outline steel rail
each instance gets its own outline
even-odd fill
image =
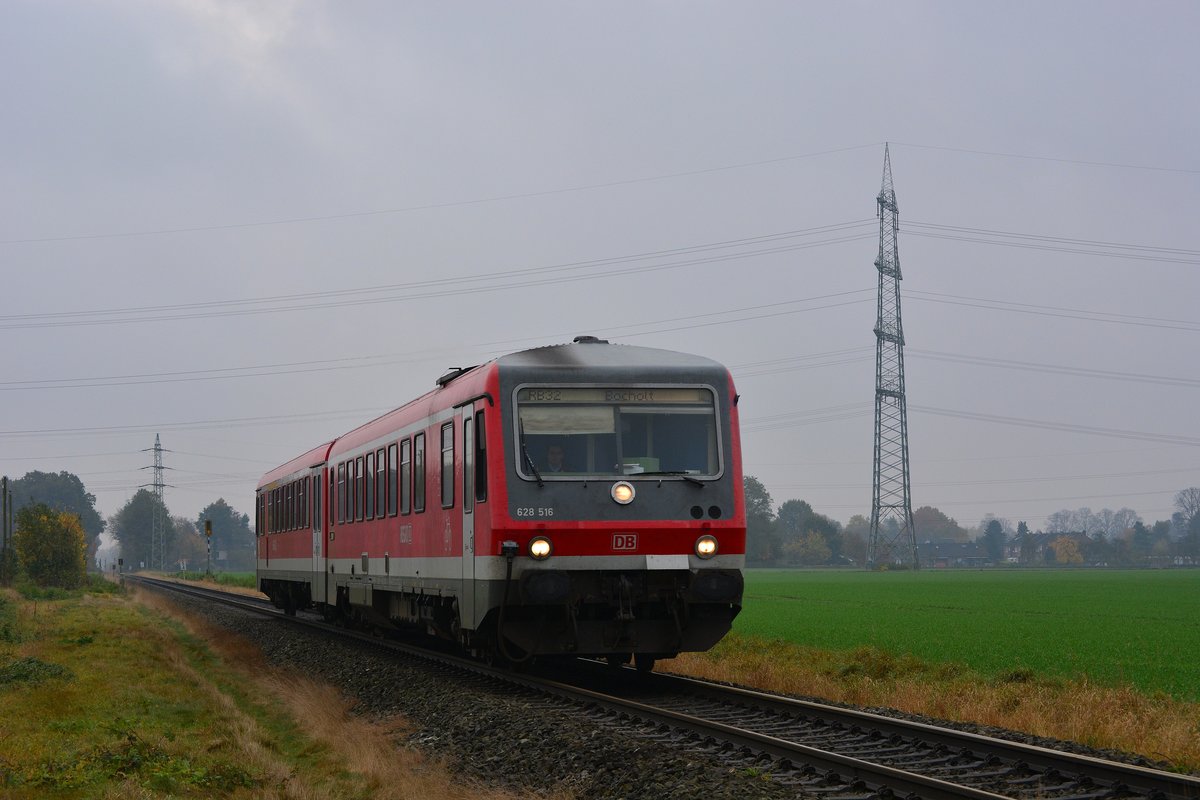
[[[876,730],[884,734],[918,738],[922,741],[954,748],[984,752],[1008,761],[1022,763],[1037,770],[1081,773],[1108,786],[1122,786],[1141,794],[1171,798],[1200,798],[1200,777],[1107,760],[1030,744],[837,706],[772,694],[746,688],[713,683],[681,675],[657,673],[649,677],[654,681],[703,693],[720,699],[737,698],[767,709]]]

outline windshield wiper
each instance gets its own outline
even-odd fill
[[[665,476],[677,476],[698,486],[703,487],[705,483],[686,471],[647,471],[635,474],[639,476],[650,476],[654,475]]]
[[[520,446],[523,458],[526,465],[533,474],[540,488],[544,488],[544,482],[533,460],[528,451],[527,447],[523,421],[519,425],[519,430]]]

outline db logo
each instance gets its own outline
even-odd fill
[[[615,551],[632,551],[637,549],[637,533],[615,533],[613,536],[613,542],[612,549]]]

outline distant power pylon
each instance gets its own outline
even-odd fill
[[[885,143],[885,156],[881,191],[877,199],[880,225],[879,252],[875,264],[879,273],[877,321],[874,330],[877,341],[874,444],[873,499],[867,559],[869,569],[888,564],[906,564],[915,569],[918,565],[916,534],[912,517],[907,419],[903,357],[904,338],[901,320],[900,281],[902,277],[897,245],[898,211],[892,179],[889,148]]]
[[[166,531],[168,520],[164,519],[165,514],[164,493],[165,484],[163,475],[164,469],[162,458],[163,450],[161,446],[160,437],[157,433],[154,448],[142,450],[145,452],[153,452],[153,464],[148,468],[153,470],[152,484],[142,484],[139,488],[150,486],[157,501],[152,514],[152,527],[151,550],[148,566],[153,569],[164,570],[166,557]]]

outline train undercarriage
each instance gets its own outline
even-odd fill
[[[660,571],[590,571],[528,570],[514,581],[477,581],[477,599],[486,597],[485,611],[472,627],[463,626],[458,598],[452,594],[384,590],[365,583],[337,586],[334,603],[314,603],[308,582],[262,578],[259,588],[289,616],[299,610],[317,608],[328,621],[381,630],[418,632],[458,644],[466,652],[489,661],[524,663],[536,657],[601,657],[616,665],[635,662],[641,670],[650,670],[657,659],[674,657],[677,653],[707,651],[728,632],[740,608],[743,584],[740,571],[712,569]]]

